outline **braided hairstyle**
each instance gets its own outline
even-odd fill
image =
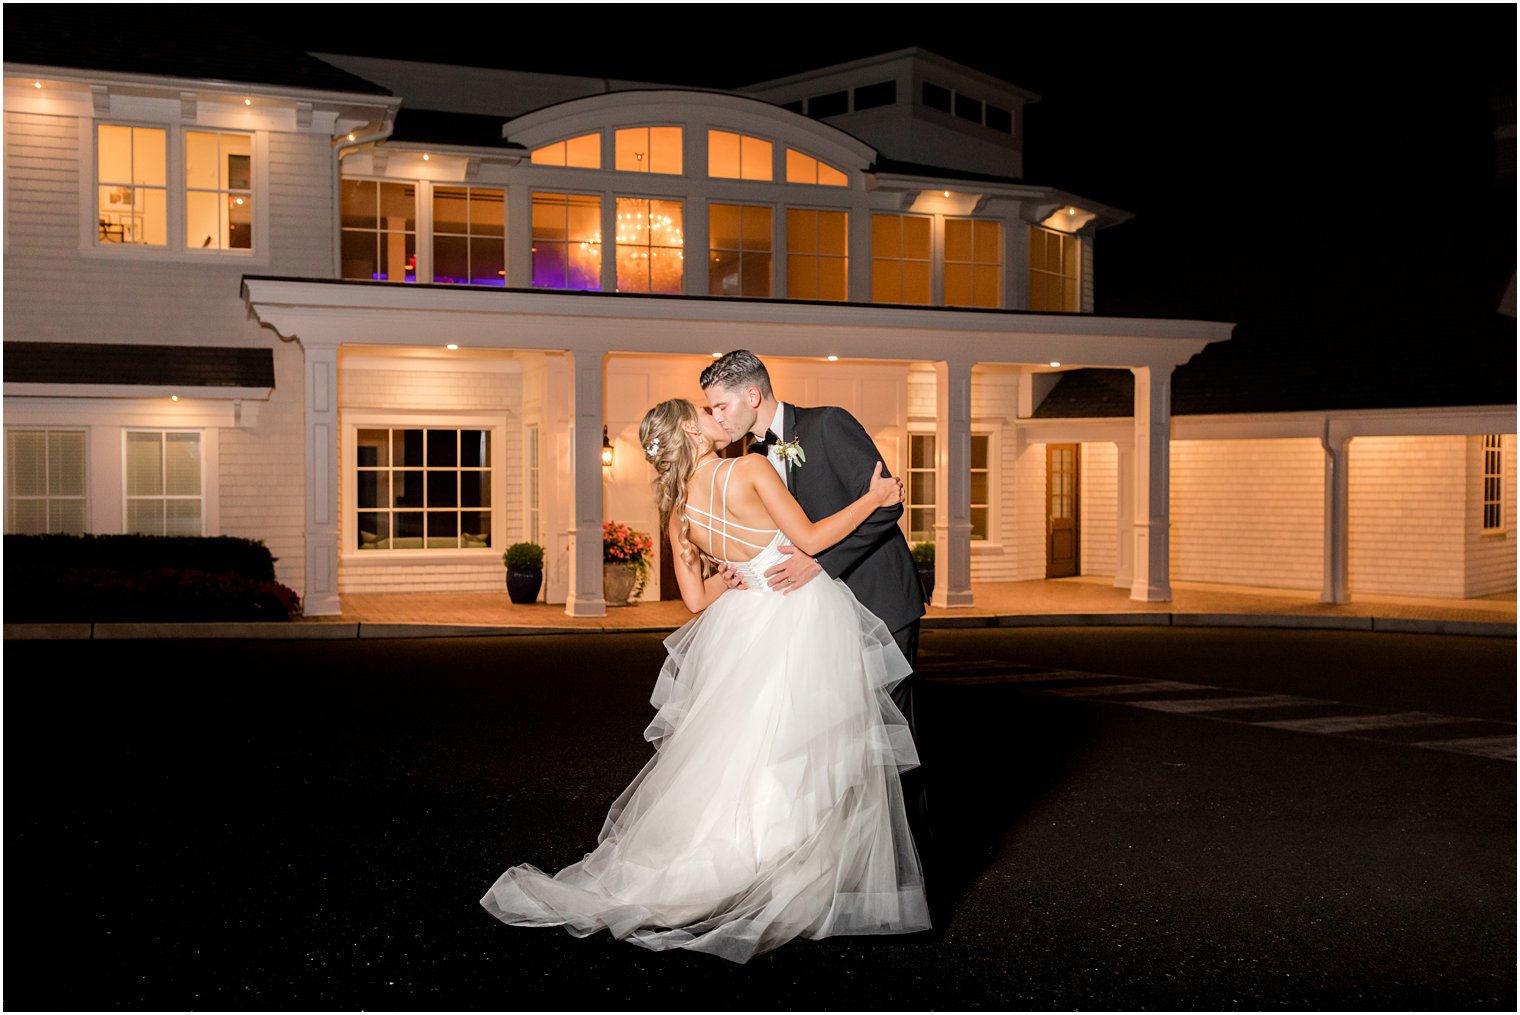
[[[698,410],[692,403],[684,399],[671,399],[656,405],[647,412],[640,425],[640,440],[647,459],[656,471],[652,486],[660,517],[661,531],[668,531],[671,515],[684,505],[688,487],[699,453],[697,445],[682,428],[684,422],[696,423]],[[689,536],[690,520],[682,513],[679,520],[679,553],[682,560],[689,565],[696,562],[699,555]]]

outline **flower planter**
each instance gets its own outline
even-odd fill
[[[637,582],[638,574],[635,564],[623,562],[604,562],[604,574],[603,578],[604,596],[607,606],[628,606],[630,596]]]
[[[541,569],[508,569],[506,583],[510,601],[515,604],[531,604],[536,602],[542,585],[543,573]]]

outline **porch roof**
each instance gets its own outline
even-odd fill
[[[334,346],[358,342],[374,345],[458,344],[480,348],[551,349],[600,354],[611,352],[706,354],[730,348],[749,347],[764,355],[914,361],[937,360],[1046,366],[1049,362],[1116,367],[1158,367],[1182,364],[1209,344],[1229,339],[1233,325],[1221,322],[1018,311],[726,297],[455,286],[244,275],[241,293],[256,318],[284,337],[300,336],[304,344]]]

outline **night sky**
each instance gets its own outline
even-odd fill
[[[1496,161],[1496,101],[1514,128],[1516,8],[1512,5],[1307,7],[904,5],[645,6],[637,9],[647,37],[625,24],[579,33],[545,7],[534,8],[533,31],[521,31],[506,5],[471,5],[434,21],[344,18],[324,27],[280,14],[279,42],[325,51],[728,88],[917,44],[1040,94],[1028,111],[1024,178],[1132,212],[1136,218],[1096,238],[1098,313],[1209,319],[1239,323],[1233,341],[1203,354],[1240,381],[1290,355],[1312,356],[1344,378],[1438,373],[1453,398],[1480,381],[1490,387],[1476,400],[1514,401],[1515,326],[1494,312],[1516,263],[1513,144],[1506,167]],[[220,5],[201,10],[233,33],[273,30],[257,7]],[[693,22],[679,37],[659,31],[661,16]],[[18,5],[7,6],[7,28],[17,21]],[[836,26],[851,18],[862,22],[847,33]]]

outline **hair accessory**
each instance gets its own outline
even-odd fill
[[[645,448],[647,455],[651,457],[657,456],[659,452],[660,441],[657,436]]]

